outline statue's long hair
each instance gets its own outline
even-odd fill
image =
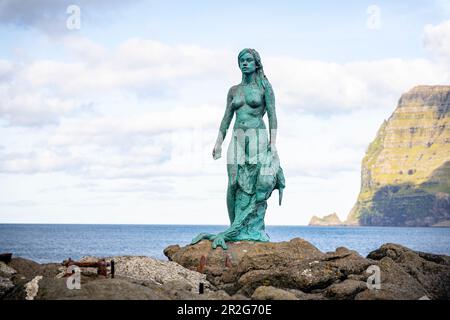
[[[270,83],[267,78],[264,72],[263,67],[259,53],[254,49],[248,48],[244,48],[238,55],[238,64],[240,68],[240,59],[244,54],[249,53],[252,55],[255,61],[256,71],[256,82],[259,87],[261,88],[264,92],[266,88],[270,87]]]

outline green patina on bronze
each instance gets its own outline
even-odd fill
[[[238,56],[238,63],[243,75],[241,83],[230,88],[228,93],[226,109],[213,152],[213,159],[221,158],[222,144],[233,117],[236,113],[236,118],[227,155],[228,186],[227,195],[227,206],[230,222],[230,227],[218,234],[201,233],[192,240],[191,245],[203,239],[212,240],[212,248],[219,246],[227,250],[226,242],[247,240],[254,241],[269,241],[269,237],[265,231],[264,219],[267,206],[267,201],[274,189],[279,189],[279,205],[281,202],[285,181],[276,148],[277,119],[275,109],[275,100],[273,90],[264,72],[260,57],[257,51],[253,49],[243,49]],[[267,112],[269,127],[269,134],[262,117]]]

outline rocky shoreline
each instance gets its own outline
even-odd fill
[[[6,300],[105,299],[185,300],[344,300],[416,300],[421,299],[450,300],[450,257],[414,251],[398,244],[385,244],[365,257],[352,250],[341,247],[332,252],[322,252],[305,240],[296,238],[286,242],[266,243],[244,241],[229,244],[228,250],[212,250],[210,241],[204,240],[195,245],[182,247],[175,245],[167,247],[164,252],[170,261],[164,261],[142,256],[103,257],[106,261],[115,260],[115,277],[98,275],[95,268],[80,268],[81,289],[69,290],[67,284],[67,268],[57,263],[41,264],[22,258],[14,258],[8,263],[0,262],[0,299]],[[79,261],[94,262],[100,259],[95,257],[85,257]],[[203,293],[198,293],[201,286]]]

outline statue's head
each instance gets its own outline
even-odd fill
[[[261,58],[260,57],[258,53],[255,49],[245,48],[239,53],[238,57],[238,61],[239,67],[244,74],[249,74],[254,72],[262,68]]]
[[[258,85],[259,85],[261,89],[265,89],[269,85],[270,85],[264,73],[263,67],[259,53],[255,49],[247,48],[241,51],[238,55],[238,63],[243,75],[248,74],[256,73],[256,81]]]

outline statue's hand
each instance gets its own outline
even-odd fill
[[[199,234],[195,237],[192,240],[190,244],[192,245],[195,244],[204,239],[208,239],[212,238],[213,235],[211,234],[205,233],[201,233]]]
[[[220,144],[216,144],[213,150],[212,155],[214,160],[216,160],[220,158],[221,156],[222,148]]]
[[[219,246],[223,248],[225,250],[229,249],[228,248],[227,246],[224,238],[223,235],[219,234],[215,237],[215,238],[212,244],[212,248],[215,249]]]
[[[277,154],[277,150],[276,145],[271,143],[269,146],[269,152],[270,150],[272,154],[275,155]]]

